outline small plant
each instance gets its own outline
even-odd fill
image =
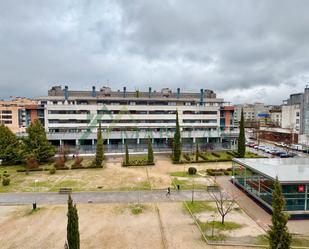
[[[57,168],[53,167],[49,169],[49,173],[51,174],[55,174],[56,173],[56,169]]]
[[[188,174],[191,175],[195,175],[197,173],[197,169],[193,167],[189,167],[188,170]]]
[[[131,209],[132,214],[137,215],[142,213],[143,211],[143,206],[139,204],[136,204],[132,206]]]
[[[6,177],[3,177],[2,184],[4,186],[8,186],[10,183],[10,178]]]
[[[8,172],[6,171],[3,172],[3,177],[10,177],[10,174],[6,173]]]

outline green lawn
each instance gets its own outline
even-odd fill
[[[183,172],[184,171],[180,172],[174,172],[168,173],[171,175],[169,176],[178,177],[186,177],[195,178],[204,177],[202,176],[197,174],[193,175],[188,174],[188,173],[187,171]]]
[[[211,206],[209,201],[194,201],[193,203],[190,201],[188,201],[184,203],[186,204],[186,205],[190,210],[193,214],[202,212],[207,211],[213,212],[217,210],[216,208]]]
[[[205,184],[195,183],[194,184],[192,180],[180,180],[176,178],[173,178],[172,181],[172,185],[173,185],[175,189],[178,184],[180,186],[180,190],[190,190],[194,188],[195,189],[203,190],[207,190],[207,185]]]
[[[204,162],[215,162],[226,161],[230,161],[235,157],[237,157],[237,153],[234,151],[229,151],[223,150],[225,151],[212,151],[200,152],[199,162],[196,162],[195,152],[190,153],[186,153],[187,157],[191,158],[190,159],[190,161],[186,160],[186,158],[183,154],[182,157],[182,161],[185,162],[197,163]],[[246,152],[245,157],[246,158],[260,158],[261,156],[251,152]]]
[[[223,225],[220,221],[202,222],[198,221],[200,222],[198,222],[200,226],[203,231],[210,230],[213,228],[217,230],[221,230],[223,231],[230,230],[234,230],[239,229],[243,226],[239,224],[234,222],[229,222],[225,221]]]

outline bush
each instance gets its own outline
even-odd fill
[[[82,164],[83,158],[78,156],[75,158],[75,160],[72,166],[74,168],[81,168],[82,166]]]
[[[191,161],[190,156],[188,153],[184,153],[183,156],[189,163]]]
[[[8,186],[10,183],[10,178],[6,177],[4,177],[2,181],[2,185],[4,186]]]
[[[195,175],[197,173],[197,169],[193,167],[189,167],[188,170],[188,174],[191,175]]]
[[[208,157],[207,159],[206,155],[200,153],[199,156],[201,158],[206,161],[208,161]]]
[[[31,154],[27,156],[26,161],[26,165],[28,170],[32,169],[37,168],[39,167],[39,163],[36,156],[33,154]]]
[[[65,159],[62,157],[58,157],[55,162],[54,165],[56,168],[57,169],[61,169],[65,167]]]
[[[51,174],[55,174],[56,173],[56,169],[57,168],[53,167],[49,169],[49,173]]]
[[[3,177],[10,177],[10,174],[6,173],[6,170],[3,174]]]
[[[217,152],[212,152],[211,154],[216,157],[219,158],[220,158],[220,154],[216,153]]]

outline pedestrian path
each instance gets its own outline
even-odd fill
[[[96,192],[80,192],[72,193],[72,197],[75,203],[121,203],[138,202],[139,199],[141,203],[142,202],[156,202],[187,201],[191,200],[192,196],[192,190],[176,191],[172,190],[170,196],[166,196],[166,190],[154,190],[152,191],[114,191],[106,192],[108,191]],[[45,204],[62,204],[67,202],[67,194],[52,193],[34,192],[36,193],[30,192],[32,193],[0,193],[0,205],[15,204],[30,204],[34,202]],[[194,200],[212,200],[210,195],[205,191],[194,190]]]

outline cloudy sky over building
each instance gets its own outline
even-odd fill
[[[129,90],[168,87],[175,89],[179,86],[182,91],[197,91],[201,88],[215,90],[219,95],[235,103],[262,101],[269,103],[279,103],[291,93],[302,91],[309,82],[309,0],[288,1],[284,0],[233,0],[193,0],[139,0],[92,1],[40,0],[0,0],[0,98],[6,98],[13,95],[34,97],[38,95],[44,95],[52,85],[61,84],[77,89],[91,89],[92,85],[100,86],[108,85],[116,90],[126,86]]]

